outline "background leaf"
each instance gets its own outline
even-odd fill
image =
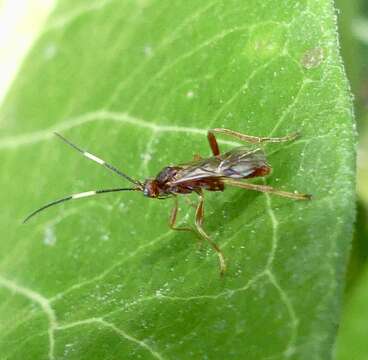
[[[354,233],[348,269],[344,299],[343,315],[339,327],[339,332],[336,343],[336,359],[342,360],[346,359],[365,360],[368,356],[368,348],[364,341],[368,334],[368,326],[363,320],[367,311],[366,301],[368,285],[367,278],[368,264],[368,246],[367,242],[368,232],[368,132],[367,124],[368,116],[368,60],[368,6],[367,2],[360,0],[349,1],[339,0],[343,20],[340,28],[342,43],[342,52],[355,99],[354,104],[357,123],[359,131],[359,142],[357,162],[357,191],[358,195],[357,216],[354,228]]]
[[[1,237],[0,290],[0,346],[3,359],[68,359],[163,358],[327,359],[330,355],[336,329],[344,271],[353,222],[354,160],[351,103],[338,51],[334,10],[330,1],[231,1],[195,2],[131,2],[103,1],[92,3],[63,1],[59,4],[23,66],[1,109],[0,159],[2,166],[0,200],[5,206],[0,218]],[[315,200],[304,203],[229,188],[224,194],[207,194],[205,227],[225,253],[230,268],[224,279],[219,276],[216,255],[204,244],[201,248],[192,234],[175,233],[167,229],[167,217],[172,203],[148,200],[134,193],[75,202],[46,212],[26,226],[19,225],[24,216],[40,204],[68,193],[121,185],[121,180],[78,156],[52,137],[55,130],[140,179],[155,175],[164,165],[190,160],[194,153],[209,154],[205,129],[222,126],[255,135],[282,135],[299,130],[304,136],[291,144],[265,146],[275,171],[265,182],[281,189],[312,193]],[[193,210],[183,201],[180,217],[183,223],[193,222]]]

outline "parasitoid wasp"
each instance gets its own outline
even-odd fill
[[[256,144],[271,142],[275,143],[280,142],[291,141],[297,138],[297,133],[281,137],[260,137],[247,135],[231,130],[223,128],[216,128],[208,131],[207,136],[213,156],[206,158],[201,158],[198,154],[192,162],[164,167],[155,178],[148,179],[143,182],[134,179],[122,172],[112,165],[92,154],[80,148],[58,133],[55,133],[60,139],[89,159],[98,163],[133,184],[135,186],[128,188],[117,188],[97,190],[73,194],[46,204],[33,212],[25,218],[24,223],[38,213],[52,206],[68,201],[112,192],[133,191],[141,191],[145,197],[160,199],[174,198],[174,205],[170,214],[169,225],[171,229],[181,231],[196,231],[189,227],[177,227],[176,222],[178,210],[178,195],[196,193],[199,199],[195,214],[195,224],[197,232],[203,239],[207,241],[216,252],[219,259],[220,273],[224,274],[226,270],[226,262],[222,251],[219,247],[207,234],[203,229],[204,209],[204,190],[211,191],[223,191],[226,185],[273,194],[297,200],[309,200],[312,195],[278,190],[270,186],[250,183],[241,180],[265,176],[269,174],[272,168],[267,162],[265,154],[261,147],[251,149],[243,145],[221,154],[215,134],[221,134],[228,135],[245,142]]]

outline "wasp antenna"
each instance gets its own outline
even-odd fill
[[[143,187],[142,183],[132,178],[118,169],[112,165],[101,159],[93,154],[86,151],[82,149],[73,143],[57,132],[54,132],[55,135],[64,142],[68,145],[70,146],[87,158],[103,166],[123,178],[136,185],[141,189],[143,189]]]
[[[141,188],[137,187],[138,188],[122,188],[106,189],[90,191],[73,194],[57,200],[52,201],[37,209],[30,214],[23,220],[23,224],[27,222],[33,217],[37,214],[46,209],[53,206],[70,200],[74,200],[86,197],[89,197],[97,195],[102,194],[113,192],[130,191],[141,191]]]

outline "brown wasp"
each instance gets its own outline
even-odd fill
[[[265,154],[260,147],[253,149],[243,146],[237,147],[221,155],[215,135],[217,133],[228,135],[249,143],[258,144],[269,142],[282,142],[294,140],[299,134],[291,134],[284,137],[261,137],[251,136],[227,129],[221,128],[209,130],[207,136],[213,156],[204,159],[197,155],[193,161],[184,164],[168,166],[162,169],[155,178],[148,179],[143,182],[133,179],[110,164],[90,153],[83,150],[59,134],[55,133],[59,138],[89,159],[94,161],[129,181],[135,187],[127,188],[118,188],[97,190],[73,194],[49,203],[32,212],[24,221],[25,222],[42,210],[69,200],[73,200],[105,193],[127,191],[141,191],[147,197],[159,199],[165,199],[170,197],[174,199],[174,206],[171,212],[169,224],[171,229],[176,230],[195,231],[189,227],[177,227],[176,223],[178,208],[178,195],[196,193],[199,199],[195,215],[195,223],[198,234],[211,245],[218,255],[221,275],[226,271],[226,265],[223,253],[216,243],[212,241],[203,228],[204,210],[204,190],[211,191],[223,191],[226,185],[251,190],[270,193],[297,200],[309,200],[312,195],[288,192],[275,189],[271,186],[248,183],[241,180],[268,175],[271,171],[271,166],[267,163]]]

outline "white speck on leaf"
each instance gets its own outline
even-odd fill
[[[104,234],[100,237],[102,241],[108,241],[110,239],[110,235],[108,234]]]
[[[46,228],[44,234],[43,243],[47,246],[54,246],[56,242],[56,236],[53,227],[50,226]]]
[[[296,351],[297,350],[293,347],[288,347],[285,352],[285,354],[284,352],[286,358],[288,358],[294,355]]]
[[[50,60],[51,59],[56,55],[57,51],[57,47],[53,44],[49,44],[44,50],[44,56],[46,60]]]
[[[190,98],[189,99],[194,97],[194,92],[191,90],[189,90],[186,95],[188,97],[186,98]]]
[[[302,65],[307,69],[310,69],[318,67],[323,61],[324,59],[324,51],[321,47],[316,47],[305,52],[301,60]]]
[[[145,154],[141,154],[140,156],[142,160],[146,163],[148,163],[152,158],[151,154],[147,153],[143,153]]]
[[[143,50],[144,51],[144,55],[147,57],[151,57],[153,54],[153,50],[151,46],[150,45],[146,45]]]

